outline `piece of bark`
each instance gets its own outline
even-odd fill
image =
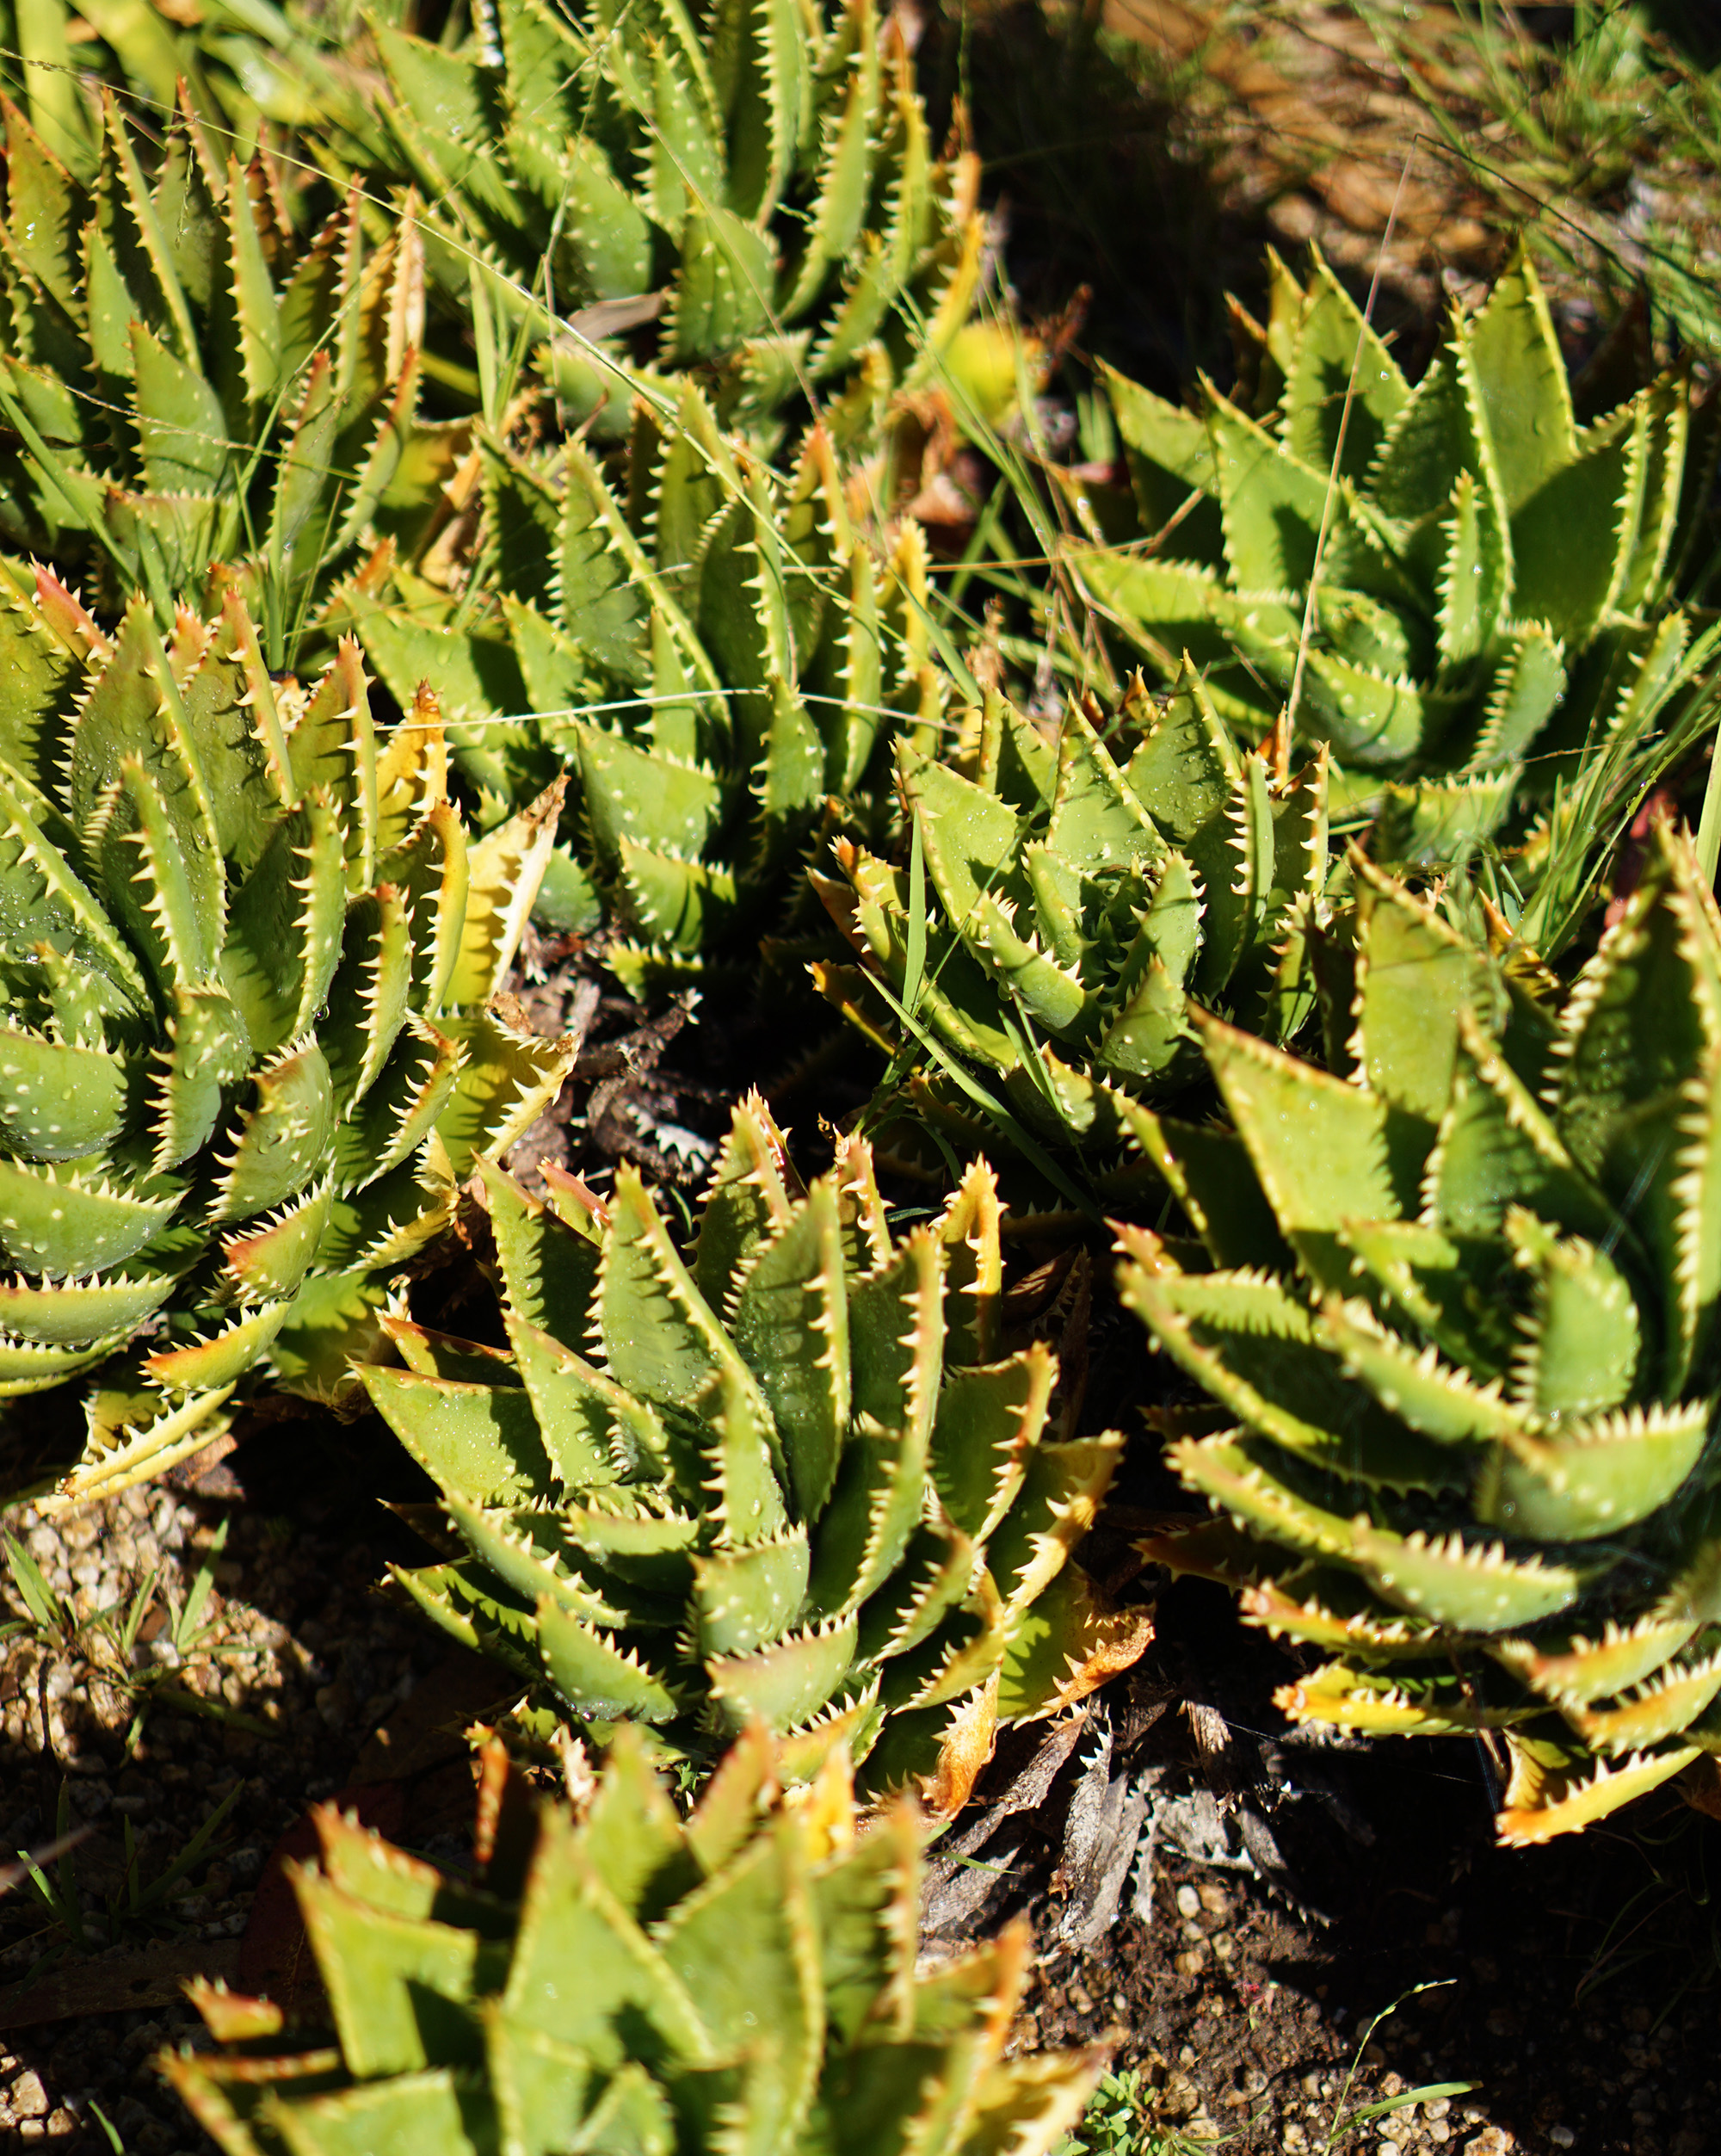
[[[501,1703],[519,1692],[520,1685],[494,1662],[457,1645],[450,1645],[435,1664],[367,1739],[354,1764],[349,1781],[355,1786],[409,1780],[467,1756],[466,1729],[476,1721],[491,1718]]]
[[[214,1940],[164,1941],[138,1951],[66,1961],[27,1988],[0,1994],[0,2030],[180,2002],[186,1981],[196,1976],[231,1980],[237,1977],[242,1943],[231,1937]]]

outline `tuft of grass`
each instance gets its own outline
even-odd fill
[[[0,1625],[0,1640],[29,1636],[37,1649],[36,1686],[45,1749],[52,1757],[47,1678],[55,1664],[72,1665],[77,1682],[97,1677],[128,1697],[133,1708],[125,1742],[129,1758],[154,1712],[195,1714],[278,1742],[280,1733],[263,1721],[201,1695],[182,1681],[187,1668],[219,1663],[229,1651],[216,1640],[219,1622],[207,1614],[229,1527],[224,1519],[183,1594],[163,1587],[158,1572],[151,1571],[120,1603],[82,1616],[54,1589],[26,1547],[9,1533],[0,1535],[0,1588],[8,1587],[15,1614]],[[158,1876],[145,1877],[130,1818],[124,1820],[124,1875],[102,1906],[93,1906],[78,1874],[72,1852],[89,1831],[72,1825],[70,1782],[61,1780],[53,1838],[46,1848],[8,1853],[15,1859],[0,1867],[0,1892],[15,1887],[36,1901],[45,1919],[42,1951],[22,1980],[29,1982],[67,1952],[98,1951],[130,1932],[176,1928],[171,1903],[197,1869],[218,1852],[218,1837],[241,1789],[235,1784]]]
[[[1483,115],[1480,139],[1440,94],[1438,77],[1411,62],[1397,10],[1352,0],[1353,11],[1403,67],[1403,86],[1428,114],[1429,156],[1490,195],[1500,223],[1527,222],[1545,264],[1564,273],[1570,288],[1595,298],[1604,315],[1644,293],[1660,330],[1687,348],[1721,350],[1721,73],[1700,36],[1681,34],[1676,10],[1607,0],[1577,0],[1559,34],[1535,35],[1514,11],[1489,6],[1460,9],[1458,32],[1469,97]]]
[[[1700,1807],[1684,1800],[1641,1807],[1621,1816],[1611,1840],[1642,1863],[1644,1877],[1620,1895],[1577,1979],[1572,1995],[1573,2007],[1592,2007],[1603,1992],[1634,1973],[1639,1997],[1651,2009],[1650,2037],[1692,1993],[1712,1997],[1721,1982],[1721,1892],[1717,1884],[1713,1833],[1705,1817],[1710,1799]]]
[[[1138,2067],[1104,2074],[1076,2130],[1064,2140],[1057,2156],[1205,2156],[1237,2135],[1207,2138],[1194,2136],[1153,2120],[1152,2109],[1157,2093]]]
[[[100,1911],[89,1906],[71,1853],[84,1835],[71,1826],[70,1784],[61,1783],[54,1842],[42,1852],[16,1851],[20,1883],[33,1896],[47,1919],[44,1948],[20,1981],[26,1989],[67,1952],[92,1953],[118,1943],[126,1931],[139,1928],[182,1930],[169,1904],[186,1887],[193,1872],[220,1851],[217,1838],[244,1785],[237,1784],[217,1803],[170,1865],[152,1879],[143,1875],[131,1819],[124,1820],[126,1867],[122,1882]],[[56,1857],[52,1875],[46,1867]]]
[[[179,1680],[180,1672],[194,1661],[219,1659],[227,1650],[213,1643],[218,1626],[205,1618],[231,1523],[223,1519],[183,1597],[161,1585],[157,1572],[150,1572],[126,1600],[81,1619],[54,1591],[25,1547],[9,1533],[0,1539],[14,1596],[22,1613],[0,1624],[0,1640],[28,1633],[37,1643],[40,1678],[56,1659],[78,1664],[128,1696],[135,1708],[126,1740],[126,1757],[135,1750],[151,1712],[157,1707],[203,1716],[273,1740],[278,1734],[266,1723],[196,1693]],[[146,1646],[142,1634],[152,1614],[163,1618]]]

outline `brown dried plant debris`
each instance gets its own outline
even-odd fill
[[[601,968],[602,941],[540,935],[529,926],[506,1001],[510,1020],[549,1038],[571,1033],[583,1047],[559,1096],[510,1150],[503,1164],[529,1189],[540,1194],[546,1164],[600,1187],[619,1163],[630,1163],[657,1182],[691,1194],[706,1183],[735,1101],[757,1084],[786,1126],[811,1107],[834,1117],[865,1100],[873,1075],[846,1031],[831,1027],[825,1007],[806,993],[797,975],[785,983],[771,973],[752,995],[723,978],[645,1005],[620,992]],[[811,1161],[821,1148],[816,1127],[798,1151]]]
[[[1482,275],[1490,250],[1490,199],[1465,173],[1419,139],[1431,134],[1428,109],[1406,79],[1409,71],[1464,124],[1490,139],[1468,27],[1452,8],[1425,6],[1397,22],[1391,52],[1349,7],[1312,6],[1279,10],[1205,8],[1181,0],[1105,0],[1101,19],[1107,32],[1132,41],[1191,90],[1190,125],[1216,127],[1228,145],[1212,169],[1216,183],[1263,207],[1277,232],[1292,241],[1317,240],[1335,263],[1372,272],[1396,203],[1393,241],[1380,261],[1383,280],[1431,305],[1443,270]],[[1490,130],[1503,147],[1509,136],[1502,122]]]
[[[1567,12],[1426,4],[1408,8],[1343,3],[1202,4],[1200,0],[1101,0],[1103,30],[1138,53],[1150,82],[1176,105],[1178,136],[1234,211],[1261,214],[1282,241],[1317,242],[1330,260],[1362,279],[1375,274],[1432,324],[1447,293],[1478,294],[1496,271],[1506,235],[1527,224],[1560,312],[1593,304],[1599,284],[1617,296],[1644,277],[1687,336],[1714,323],[1700,288],[1721,257],[1721,190],[1715,177],[1715,95],[1677,49],[1636,16],[1609,49],[1603,10],[1584,24]]]

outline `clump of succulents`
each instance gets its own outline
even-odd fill
[[[928,661],[926,547],[910,523],[886,554],[852,519],[830,436],[815,429],[784,479],[722,432],[704,398],[684,384],[671,421],[644,405],[636,414],[629,493],[620,490],[578,438],[534,456],[481,442],[470,521],[453,561],[446,547],[412,565],[379,554],[343,588],[329,619],[353,626],[379,674],[403,701],[428,669],[443,686],[455,761],[488,820],[566,770],[565,841],[547,880],[542,911],[563,926],[589,927],[607,904],[620,930],[608,961],[636,989],[697,967],[705,954],[780,926],[793,905],[809,838],[839,803],[861,815],[891,732],[937,715],[941,678]],[[449,589],[466,559],[479,565],[471,582]]]
[[[910,870],[844,838],[834,849],[842,879],[817,874],[815,884],[864,967],[814,968],[823,992],[888,1046],[901,1041],[903,1011],[946,1054],[999,1078],[1009,1107],[1030,1131],[1065,1142],[1116,1143],[1118,1092],[1156,1094],[1187,1083],[1200,1065],[1188,1014],[1192,998],[1281,1039],[1296,1030],[1314,1004],[1310,939],[1323,910],[1329,879],[1325,752],[1292,777],[1280,780],[1261,753],[1237,751],[1197,674],[1187,669],[1163,704],[1137,683],[1118,714],[1071,701],[1053,740],[996,695],[972,715],[953,761],[903,740],[896,750],[899,784],[926,880],[917,904]],[[918,934],[919,979],[908,979]]]
[[[1453,309],[1445,343],[1416,386],[1317,256],[1305,286],[1272,257],[1268,324],[1246,324],[1244,380],[1235,399],[1204,384],[1198,411],[1181,411],[1118,374],[1107,376],[1144,544],[1078,547],[1070,563],[1095,603],[1168,680],[1193,658],[1228,725],[1256,738],[1288,714],[1297,735],[1330,744],[1344,805],[1380,799],[1375,856],[1410,863],[1449,860],[1504,826],[1513,804],[1544,805],[1583,751],[1593,764],[1666,728],[1692,689],[1715,639],[1665,606],[1693,491],[1686,468],[1692,416],[1689,376],[1660,376],[1580,427],[1561,350],[1534,269],[1521,248],[1477,312]],[[1565,835],[1557,824],[1533,835],[1520,879],[1532,889]],[[1566,924],[1564,891],[1550,897],[1535,933]]]
[[[968,153],[935,159],[900,27],[867,0],[834,9],[723,0],[704,12],[667,0],[634,7],[500,0],[458,47],[429,42],[379,21],[371,28],[386,94],[348,115],[343,151],[373,188],[389,173],[423,199],[429,276],[458,321],[481,317],[480,369],[506,379],[532,351],[569,419],[625,435],[636,383],[690,368],[706,383],[724,423],[748,429],[771,454],[792,415],[805,417],[869,377],[864,399],[924,376],[966,323],[982,268],[984,220],[977,212],[978,161]],[[636,365],[626,333],[651,334],[651,361]]]
[[[273,663],[358,541],[378,532],[416,538],[457,460],[460,430],[421,424],[416,408],[424,318],[423,250],[410,202],[377,244],[368,240],[357,187],[307,242],[293,230],[274,164],[219,156],[183,99],[153,148],[105,96],[88,172],[71,170],[13,105],[0,98],[6,145],[1,251],[0,541],[90,571],[117,605],[139,584],[149,590],[164,630],[177,592],[197,590],[213,563],[241,563]]]
[[[182,93],[162,156],[142,162],[110,97],[78,177],[61,169],[15,113],[12,219],[39,236],[28,260],[0,257],[22,326],[5,418],[20,431],[9,527],[0,446],[0,533],[64,562],[88,544],[157,604],[214,562],[244,559],[271,664],[287,664],[299,640],[355,630],[403,710],[423,677],[437,681],[469,806],[487,827],[566,769],[572,782],[540,910],[558,927],[620,924],[614,964],[635,990],[684,973],[709,949],[789,926],[806,846],[845,807],[866,814],[873,744],[906,719],[936,716],[922,535],[911,523],[882,543],[873,528],[904,491],[899,404],[951,368],[984,403],[1000,366],[1015,395],[1016,338],[970,319],[983,257],[973,157],[934,159],[901,31],[858,0],[832,22],[731,0],[697,23],[675,1],[594,13],[506,0],[457,49],[370,24],[371,76],[266,20],[204,28],[205,38],[316,78],[316,153],[345,201],[308,246],[293,232],[276,161],[216,161],[193,92]],[[82,291],[82,251],[113,227],[113,273]],[[150,41],[145,15],[110,28],[121,60]],[[452,419],[418,418],[420,380]]]
[[[517,1034],[489,1011],[530,908],[554,831],[555,791],[472,846],[448,798],[442,727],[428,689],[392,733],[374,725],[357,646],[344,642],[324,677],[305,691],[272,680],[244,601],[231,585],[213,619],[182,608],[164,639],[140,596],[110,634],[49,573],[0,564],[0,899],[6,1021],[0,1033],[0,1252],[14,1276],[0,1285],[0,1393],[36,1391],[103,1362],[140,1334],[139,1351],[90,1405],[89,1448],[66,1492],[86,1496],[120,1488],[206,1442],[237,1381],[262,1357],[288,1387],[329,1396],[349,1383],[348,1356],[375,1351],[385,1276],[441,1232],[476,1158],[509,1142],[559,1084],[571,1051]]]
[[[71,0],[39,0],[9,10],[7,34],[15,94],[36,130],[65,163],[83,172],[94,164],[102,125],[97,102],[101,84],[110,84],[142,118],[146,131],[184,96],[209,136],[239,145],[242,161],[274,130],[326,128],[332,111],[348,105],[356,85],[334,49],[355,28],[351,11],[302,7],[297,0],[242,0],[239,8],[204,8],[198,0],[147,0],[147,4],[79,8]]]
[[[280,2054],[281,2006],[200,1983],[192,1992],[219,2049],[165,2055],[165,2074],[226,2156],[347,2156],[388,2149],[442,2156],[509,2150],[753,2151],[762,2156],[837,2150],[860,2156],[1046,2156],[1079,2118],[1106,2050],[1007,2057],[1004,2045],[1033,1961],[1026,1925],[932,1971],[916,1968],[922,1824],[906,1802],[866,1826],[857,1818],[840,1751],[800,1802],[782,1801],[770,1744],[756,1736],[740,1744],[685,1821],[637,1745],[619,1741],[583,1813],[529,1799],[493,1752],[486,1760],[478,1877],[453,1878],[324,1805],[316,1813],[319,1860],[294,1869],[293,1882],[335,2027],[331,2046]]]
[[[941,1810],[961,1802],[997,1720],[1046,1711],[1089,1690],[1138,1628],[1103,1613],[1069,1557],[1105,1493],[1120,1439],[1073,1439],[1054,1405],[1058,1359],[1042,1342],[1003,1351],[999,1211],[990,1171],[976,1163],[941,1218],[892,1238],[864,1142],[844,1140],[833,1170],[803,1189],[757,1097],[738,1108],[687,1259],[633,1171],[621,1168],[608,1205],[567,1177],[552,1177],[551,1205],[534,1204],[497,1168],[485,1168],[509,1352],[390,1323],[407,1369],[366,1368],[370,1398],[438,1486],[464,1555],[395,1577],[454,1636],[502,1657],[557,1710],[599,1738],[623,1720],[648,1723],[668,1751],[707,1764],[716,1742],[759,1720],[786,1735],[789,1759],[813,1761],[842,1736],[881,1785],[919,1776]]]
[[[1175,1244],[1126,1228],[1122,1292],[1165,1352],[1213,1397],[1213,1410],[1168,1410],[1174,1465],[1224,1519],[1148,1546],[1164,1562],[1233,1583],[1250,1618],[1332,1658],[1279,1696],[1290,1715],[1371,1733],[1478,1733],[1510,1767],[1499,1823],[1503,1839],[1524,1842],[1580,1827],[1721,1746],[1721,1528],[1715,1438],[1721,1292],[1721,918],[1687,837],[1662,828],[1646,874],[1568,995],[1523,956],[1471,939],[1440,907],[1360,864],[1352,1072],[1335,1076],[1210,1018],[1198,1024],[1232,1128],[1181,1127],[1132,1108],[1138,1134],[1200,1239]]]

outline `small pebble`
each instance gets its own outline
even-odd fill
[[[51,2108],[45,2087],[38,2073],[33,2069],[27,2069],[11,2083],[9,2091],[10,2105],[15,2116],[21,2119],[43,2118]]]

